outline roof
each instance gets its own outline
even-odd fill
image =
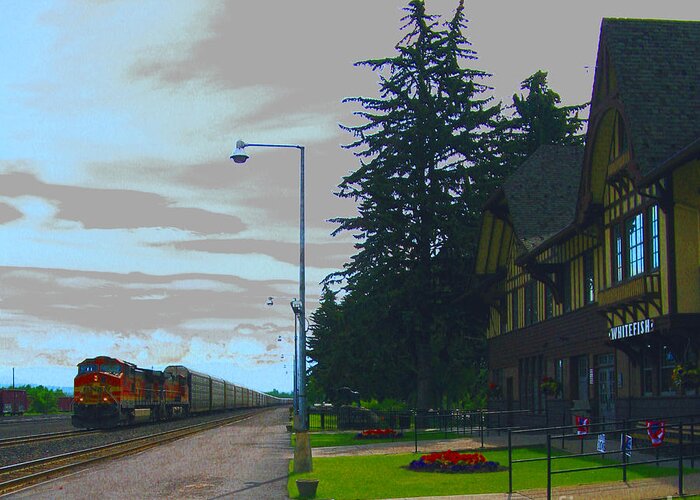
[[[700,137],[700,21],[620,19],[605,18],[601,25],[601,44],[607,48],[611,64],[615,70],[620,100],[624,107],[630,139],[639,170],[643,178],[653,175],[668,159]]]
[[[575,216],[583,156],[583,146],[544,145],[539,147],[505,182],[504,190],[510,213],[515,235],[529,253],[533,250],[573,223]]]

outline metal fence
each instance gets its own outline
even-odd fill
[[[672,462],[678,463],[678,493],[683,496],[683,462],[688,459],[690,467],[694,468],[699,449],[695,431],[700,418],[697,414],[681,417],[664,418],[664,438],[653,447],[647,433],[647,420],[630,421],[626,420],[593,424],[588,424],[582,428],[576,425],[514,430],[508,430],[508,452],[509,494],[513,494],[513,479],[515,464],[530,462],[547,462],[547,499],[551,498],[553,476],[561,474],[573,474],[585,471],[620,468],[622,481],[627,482],[627,469],[631,466]],[[528,435],[542,438],[546,447],[543,456],[519,459],[513,459],[513,450],[523,443],[523,437]],[[553,464],[567,459],[594,456],[612,459],[616,462],[586,467],[554,469]],[[553,445],[560,444],[560,451],[572,450],[570,452],[553,454]],[[533,439],[528,442],[532,450]],[[637,458],[631,461],[632,454]]]
[[[406,437],[410,434],[416,443],[416,452],[418,441],[433,439],[448,439],[468,436],[480,438],[481,447],[484,448],[484,438],[491,433],[501,433],[513,428],[504,426],[515,414],[531,414],[529,410],[494,411],[482,410],[423,410],[381,411],[355,407],[345,406],[341,407],[320,407],[310,408],[308,412],[308,429],[312,431],[361,431],[371,429],[393,429],[397,436]]]

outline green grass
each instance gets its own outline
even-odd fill
[[[320,480],[316,498],[353,499],[365,499],[489,493],[503,493],[508,491],[508,472],[464,474],[418,473],[403,468],[422,454],[406,454],[313,458],[313,472],[301,474],[293,474],[293,463],[290,463],[290,475],[288,481],[288,491],[291,498],[299,498],[295,480],[302,478],[316,478]],[[513,464],[513,491],[546,488],[546,461]],[[553,487],[616,481],[621,481],[623,470],[616,468],[554,475],[552,479]],[[627,476],[628,480],[677,474],[676,468],[639,465],[628,467]],[[613,460],[602,460],[597,457],[567,458],[553,461],[553,470],[558,470],[587,467],[604,464],[613,464]],[[514,459],[541,457],[546,455],[543,449],[533,448],[515,449]],[[508,461],[507,450],[483,451],[487,459],[507,466]]]
[[[355,445],[364,445],[376,443],[397,442],[414,442],[415,438],[412,431],[405,431],[403,437],[399,438],[394,438],[378,439],[374,438],[368,439],[356,439],[355,437],[359,431],[354,431],[350,432],[310,432],[310,440],[312,448],[317,447],[342,446]],[[417,437],[419,441],[431,440],[454,439],[469,437],[469,435],[460,434],[453,432],[435,431],[437,432],[419,432]],[[291,444],[295,445],[295,438],[293,433]]]

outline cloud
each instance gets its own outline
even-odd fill
[[[0,195],[15,198],[25,196],[34,196],[53,201],[57,204],[58,209],[55,218],[77,222],[87,229],[173,228],[198,234],[234,234],[242,231],[245,227],[240,218],[233,215],[215,213],[199,208],[177,206],[170,200],[158,194],[130,190],[102,189],[44,183],[32,174],[16,172],[0,174]]]
[[[200,240],[189,240],[155,244],[155,246],[169,246],[180,250],[184,250],[213,253],[234,254],[258,253],[262,251],[279,261],[298,264],[299,260],[299,244],[295,242],[286,242],[270,240],[230,239],[202,239]],[[345,262],[348,252],[352,247],[346,242],[332,243],[306,244],[305,251],[309,259],[313,261],[315,267],[337,269]]]
[[[4,203],[0,203],[0,224],[4,224],[22,218],[22,213],[16,209],[12,206]]]
[[[117,332],[121,335],[143,337],[154,331],[163,330],[184,338],[198,336],[211,339],[228,339],[232,332],[240,336],[260,333],[264,337],[278,333],[282,327],[269,320],[273,318],[288,325],[290,312],[285,308],[270,308],[264,305],[268,296],[279,296],[281,290],[294,289],[295,284],[278,281],[258,282],[222,275],[191,274],[156,276],[139,273],[122,274],[48,269],[0,267],[0,280],[3,284],[2,310],[13,312],[13,322],[35,320],[40,324],[89,332]],[[309,301],[317,300],[317,295],[309,295]]]

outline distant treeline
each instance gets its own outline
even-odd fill
[[[272,390],[264,393],[274,397],[283,398],[290,398],[290,400],[293,396],[294,395],[290,392],[282,392],[278,391],[275,389]]]

